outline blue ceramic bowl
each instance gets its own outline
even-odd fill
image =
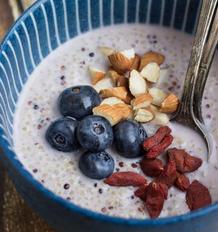
[[[190,213],[184,215],[153,220],[142,220],[124,219],[106,216],[81,208],[64,200],[47,189],[32,177],[30,173],[26,171],[22,164],[17,160],[16,155],[13,150],[13,123],[14,113],[19,95],[29,76],[37,66],[46,56],[63,43],[74,37],[93,29],[114,24],[130,23],[153,24],[160,24],[167,27],[172,27],[185,33],[193,33],[196,26],[196,20],[200,7],[200,0],[40,0],[26,11],[13,26],[0,47],[0,143],[4,152],[1,156],[18,190],[31,207],[44,217],[52,227],[62,232],[100,231],[109,232],[113,231],[122,232],[140,232],[144,231],[149,232],[171,232],[175,231],[198,232],[214,232],[218,231],[218,203],[203,209]]]

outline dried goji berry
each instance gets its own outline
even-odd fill
[[[169,160],[173,160],[176,164],[176,168],[178,172],[183,173],[192,172],[196,170],[201,166],[202,162],[203,161],[199,158],[194,156],[192,156],[186,152],[186,151],[182,149],[173,148],[168,150],[168,154]]]
[[[146,200],[145,205],[151,218],[155,218],[159,216],[163,208],[164,202],[165,197],[166,199],[166,194],[163,190],[163,189],[167,189],[167,187],[160,183],[151,182],[148,186],[146,190]]]
[[[134,195],[140,198],[141,200],[146,201],[146,192],[147,184],[146,184],[139,186],[139,187],[134,193]]]
[[[210,204],[211,204],[212,200],[211,201],[211,196],[208,189],[198,181],[196,180],[194,180],[191,184],[187,190],[186,195],[186,202],[190,210],[196,210],[200,208],[204,207]]]
[[[174,161],[170,161],[165,165],[164,170],[155,180],[155,182],[159,182],[165,184],[169,187],[171,187],[174,183],[178,176],[178,174],[176,170],[176,166]]]
[[[149,150],[145,155],[147,156],[145,157],[149,159],[153,159],[155,158],[165,151],[166,149],[167,148],[172,144],[173,140],[173,136],[171,135],[166,135],[161,142],[157,145],[156,145]]]
[[[182,174],[178,176],[175,182],[175,186],[182,191],[186,191],[188,188],[190,184],[189,178],[186,176]]]
[[[156,145],[157,145],[162,141],[165,136],[170,134],[171,133],[171,129],[169,127],[165,126],[161,127],[160,127],[154,135],[148,138],[144,141],[143,146],[144,150],[148,151],[150,149]]]
[[[141,168],[144,173],[148,176],[153,177],[159,176],[164,169],[163,162],[159,159],[148,159],[144,158],[140,163]]]
[[[139,186],[147,183],[146,178],[141,175],[137,173],[133,172],[116,172],[111,175],[111,176],[104,180],[105,183],[112,186]]]

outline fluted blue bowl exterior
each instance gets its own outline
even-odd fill
[[[104,215],[81,208],[67,201],[53,193],[36,180],[33,177],[23,166],[18,159],[13,149],[13,122],[16,105],[19,95],[30,75],[38,65],[42,62],[45,57],[62,44],[70,39],[88,31],[98,28],[116,24],[130,23],[151,24],[156,24],[166,27],[171,27],[189,34],[195,31],[201,0],[38,0],[33,6],[26,11],[15,23],[5,38],[0,48],[0,144],[4,152],[1,157],[7,168],[18,190],[30,206],[46,219],[49,224],[58,231],[63,232],[74,232],[72,231],[82,232],[89,231],[98,232],[102,231],[107,232],[117,231],[116,232],[169,232],[181,231],[192,232],[214,232],[218,231],[218,204],[214,204],[201,210],[179,216],[158,219],[152,220],[148,219],[142,220],[118,218]]]

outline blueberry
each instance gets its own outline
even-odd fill
[[[114,140],[115,146],[120,155],[121,155],[127,158],[133,158],[141,156],[143,154],[142,150],[142,146],[143,138],[145,137],[146,133],[143,129],[142,131],[142,126],[136,122],[131,120],[125,120],[117,124],[114,128]]]
[[[94,179],[101,179],[105,178],[109,176],[113,173],[114,167],[114,161],[112,157],[106,152],[105,151],[97,152],[92,152],[88,151],[81,155],[79,162],[79,167],[83,174],[88,177]]]
[[[111,146],[113,142],[113,131],[111,126],[109,122],[104,118],[100,116],[92,115],[90,115],[83,119],[79,124],[77,130],[77,136],[78,140],[82,147],[90,151],[102,151]]]
[[[59,99],[59,107],[60,111],[63,116],[69,116],[77,119],[81,119],[88,115],[92,114],[92,109],[96,106],[100,104],[101,100],[99,95],[93,87],[89,86],[76,86],[66,89],[60,94]]]
[[[53,122],[48,128],[46,134],[46,139],[51,146],[55,149],[60,151],[67,152],[73,151],[79,148],[79,144],[77,139],[76,136],[76,130],[78,123],[75,119],[68,117],[63,117]]]

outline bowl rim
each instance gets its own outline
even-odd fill
[[[80,214],[84,216],[89,217],[95,220],[100,221],[119,224],[123,224],[135,226],[150,226],[172,224],[178,221],[185,221],[198,218],[214,212],[214,211],[218,210],[218,201],[208,206],[195,211],[179,215],[173,216],[154,219],[146,218],[147,219],[124,218],[107,215],[90,210],[77,205],[63,198],[47,188],[37,180],[33,176],[23,165],[16,157],[17,157],[16,153],[14,152],[8,144],[7,140],[4,135],[4,132],[2,128],[0,128],[0,147],[2,148],[4,155],[8,156],[9,159],[15,170],[19,172],[24,179],[42,194],[42,196],[61,205],[65,208]],[[26,18],[29,14],[36,9],[42,4],[50,0],[38,0],[25,10],[11,26],[0,44],[0,56],[8,40],[22,20]]]

